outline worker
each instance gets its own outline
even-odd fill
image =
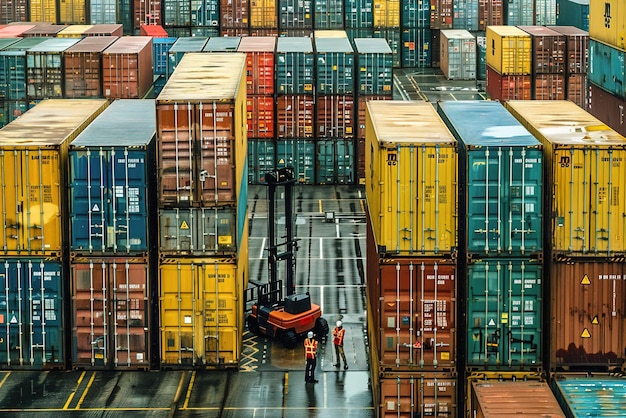
[[[341,359],[343,359],[344,365],[344,370],[348,370],[348,366],[343,346],[344,342],[345,330],[342,325],[342,321],[336,321],[336,326],[333,331],[333,340],[337,361],[334,367],[341,367]]]
[[[306,361],[305,382],[308,383],[318,383],[318,380],[315,379],[315,371],[317,360],[317,355],[318,341],[314,339],[314,335],[312,331],[309,331],[306,338],[304,342],[305,354]]]

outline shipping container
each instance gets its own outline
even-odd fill
[[[467,383],[467,399],[469,404],[467,408],[468,414],[465,416],[477,418],[491,418],[515,416],[532,417],[538,418],[542,417],[557,418],[566,417],[547,382],[519,379],[512,381],[484,380],[477,378],[470,378]]]
[[[161,0],[133,0],[134,31],[141,30],[141,25],[161,25],[162,22],[161,17]]]
[[[250,8],[249,12],[250,16],[250,28],[273,29],[278,29],[277,8],[277,0],[255,0],[250,2]]]
[[[276,64],[276,90],[278,94],[312,94],[314,82],[314,70],[315,58],[311,38],[305,37],[279,37],[277,41],[275,58]]]
[[[177,40],[177,38],[171,37],[154,37],[152,40],[152,46],[153,50],[152,54],[153,58],[153,75],[163,75],[167,74],[167,68],[168,54],[170,49]]]
[[[499,100],[503,102],[510,100],[530,100],[532,96],[531,79],[531,75],[501,75],[489,65],[486,65],[486,71],[487,81],[486,92],[490,99],[495,100]]]
[[[322,95],[316,97],[316,138],[352,138],[354,135],[355,113],[354,95]]]
[[[62,262],[58,258],[3,258],[0,266],[1,272],[0,284],[5,288],[0,294],[0,328],[2,329],[0,341],[0,365],[5,369],[22,368],[45,369],[64,369],[66,348],[64,342],[64,302]]]
[[[208,40],[205,46],[202,51],[205,52],[237,52],[241,39],[241,37],[237,36],[231,36],[227,37],[213,37]]]
[[[583,109],[589,109],[589,95],[587,85],[588,85],[586,73],[577,73],[575,74],[570,74],[566,81],[566,99],[573,102]],[[625,135],[625,132],[620,130],[613,126],[611,126],[613,129],[617,130],[620,134]]]
[[[518,27],[531,36],[532,60],[532,74],[561,74],[565,73],[567,63],[566,58],[566,41],[565,36],[556,31],[543,26],[520,26]]]
[[[577,74],[579,73],[586,74],[588,69],[589,43],[589,33],[573,26],[549,26],[548,28],[560,33],[566,37],[566,60],[565,65],[567,74]]]
[[[36,255],[60,257],[64,245],[67,241],[67,185],[66,171],[68,143],[84,130],[89,123],[104,110],[108,102],[102,99],[54,99],[42,101],[18,119],[0,129],[0,146],[2,150],[0,162],[0,170],[3,174],[2,180],[3,191],[0,197],[0,204],[6,209],[3,213],[4,234],[0,238],[3,254],[8,255]]]
[[[594,417],[598,418],[626,416],[626,405],[624,401],[626,389],[623,377],[599,374],[591,374],[559,373],[554,376],[552,383],[556,396],[567,416],[573,418]]]
[[[237,368],[241,359],[242,337],[244,327],[243,306],[243,292],[247,285],[248,256],[247,252],[237,259],[205,258],[198,259],[166,258],[162,259],[159,266],[161,353],[160,360],[162,368],[193,366],[213,368]]]
[[[63,25],[41,24],[43,25],[37,25],[30,29],[24,32],[21,36],[24,37],[56,37],[58,33],[67,27]]]
[[[562,101],[510,101],[504,105],[530,132],[542,142],[545,151],[546,183],[552,185],[552,193],[546,197],[545,212],[551,214],[551,219],[546,221],[549,228],[546,232],[550,238],[551,248],[555,254],[602,256],[622,253],[626,250],[625,237],[626,223],[621,215],[623,202],[621,197],[626,175],[623,162],[626,158],[626,139],[572,102]]]
[[[123,25],[114,23],[100,23],[96,24],[92,23],[93,26],[90,28],[85,30],[84,35],[85,37],[100,36],[123,36]]]
[[[356,47],[354,43],[354,39],[359,38],[373,38],[374,30],[370,28],[363,28],[355,29],[347,28],[345,31],[347,35],[354,50]]]
[[[355,168],[355,143],[352,139],[336,138],[330,139],[319,139],[315,142],[316,150],[316,162],[315,160],[316,171],[315,184],[329,184],[333,185],[346,184],[351,185],[355,184],[356,177]]]
[[[400,0],[373,0],[373,28],[400,28]]]
[[[167,68],[166,72],[168,79],[186,52],[202,52],[203,49],[208,41],[208,37],[178,37],[178,38],[168,51]]]
[[[34,24],[13,24],[15,25],[10,25],[0,28],[0,38],[6,38],[23,37],[24,32],[33,28],[37,25]]]
[[[314,134],[314,119],[315,105],[314,96],[310,95],[277,95],[276,111],[277,139],[296,138],[312,138]]]
[[[427,68],[432,66],[432,50],[431,46],[432,38],[432,30],[425,28],[416,28],[414,29],[404,29],[402,32],[402,39],[401,56],[402,68],[412,68],[416,67]]]
[[[430,25],[430,29],[453,29],[453,8],[454,0],[431,0]]]
[[[312,0],[278,0],[279,12],[279,29],[282,31],[298,29],[296,30],[304,30],[313,31],[313,9]],[[299,35],[291,34],[288,36],[297,36]],[[306,36],[302,34],[298,36]]]
[[[275,114],[274,110],[275,104],[274,97],[271,95],[248,95],[246,101],[247,123],[248,132],[247,137],[251,139],[274,138]]]
[[[440,61],[440,34],[441,30],[433,29],[431,32],[431,40],[430,45],[432,49],[431,53],[432,67],[438,68],[440,64],[439,59]]]
[[[382,95],[358,95],[357,112],[358,116],[357,121],[357,130],[356,135],[358,139],[363,140],[365,139],[366,112],[366,102],[373,100],[392,100],[394,96],[387,94]],[[364,164],[364,153],[359,156],[359,163]]]
[[[275,168],[294,167],[294,176],[299,184],[314,184],[315,180],[314,176],[316,164],[316,148],[313,140],[302,138],[294,138],[292,139],[276,140],[276,163]]]
[[[535,0],[507,0],[508,3],[505,9],[506,11],[506,15],[505,24],[509,26],[515,26],[522,25],[529,26],[535,24]]]
[[[26,51],[27,73],[27,98],[31,101],[38,101],[43,99],[58,98],[64,97],[63,62],[63,51],[79,42],[81,39],[69,39],[49,38],[49,39],[33,47]]]
[[[590,12],[589,8],[590,4],[590,0],[556,0],[557,10],[556,25],[561,26],[573,26],[585,31],[589,31],[589,16]]]
[[[0,99],[0,127],[2,127],[14,120],[18,118],[26,112],[31,106],[30,102],[27,100],[10,100]]]
[[[626,119],[625,115],[626,101],[590,83],[589,86],[589,112],[594,116],[603,122],[623,136],[626,136]]]
[[[475,31],[479,31],[479,0],[456,0],[453,4],[453,28],[460,30]]]
[[[72,258],[70,265],[72,293],[72,368],[89,369],[93,368],[112,369],[142,369],[146,370],[150,368],[151,331],[150,310],[151,275],[149,263],[146,258],[118,257]]]
[[[541,26],[556,25],[557,15],[557,0],[535,0],[534,8],[535,18],[533,24]]]
[[[595,0],[590,2],[589,9],[589,34],[590,38],[614,47],[623,51],[626,50],[626,4],[621,0],[611,0],[597,1]]]
[[[220,0],[191,0],[191,36],[219,36],[219,30],[218,30],[220,14],[219,12]]]
[[[148,36],[154,38],[167,38],[168,34],[162,26],[157,24],[141,24],[139,28],[139,36]]]
[[[344,29],[344,0],[314,0],[314,29]]]
[[[430,28],[430,1],[416,0],[403,0],[401,3],[402,7],[401,14],[401,26],[405,28]]]
[[[440,30],[440,67],[447,79],[464,80],[476,80],[476,66],[477,62],[476,53],[476,40],[472,34],[464,30]]]
[[[276,46],[276,37],[242,37],[237,50],[238,52],[246,53],[246,70],[247,74],[246,79],[246,90],[248,95],[254,94],[267,95],[272,95],[274,92],[274,53]]]
[[[276,142],[273,140],[266,140],[262,139],[256,140],[248,140],[248,155],[249,175],[248,180],[249,184],[266,184],[265,174],[273,170],[276,166],[276,160],[275,156],[276,152]]]
[[[615,367],[622,367],[626,354],[626,342],[623,337],[626,330],[625,312],[626,304],[626,268],[622,262],[609,259],[587,260],[578,258],[552,262],[550,266],[550,311],[551,322],[550,337],[551,369],[556,370],[569,370],[573,371],[596,370],[610,371]]]
[[[152,55],[152,38],[144,36],[130,36],[120,38],[102,53],[103,81],[103,91],[105,97],[113,99],[126,99],[143,98],[150,88],[153,80],[152,69],[153,62]]]
[[[247,137],[246,116],[245,65],[246,55],[239,53],[188,53],[183,58],[157,99],[157,149],[158,155],[159,203],[160,207],[180,207],[184,206],[203,207],[219,204],[231,205],[237,202],[245,207],[247,196],[247,166],[246,149]]]
[[[0,16],[0,25],[16,22],[23,22],[27,20],[28,6],[27,0],[0,0],[0,10],[2,10],[2,14]]]
[[[347,37],[345,38],[322,38],[316,37],[314,40],[315,44],[316,58],[317,84],[316,93],[320,95],[325,94],[351,94],[354,90],[354,57],[353,50]]]
[[[87,24],[98,25],[105,24],[109,25],[114,24],[118,21],[117,16],[117,1],[113,0],[89,0],[89,14]],[[123,36],[123,24],[120,24],[120,29],[122,34],[108,35],[111,36]]]
[[[492,67],[495,71],[501,75],[522,75],[531,74],[532,48],[532,43],[531,36],[527,33],[516,27],[510,26],[489,26],[486,31],[487,43],[487,65]]]
[[[163,0],[163,24],[166,28],[180,26],[185,26],[189,27],[191,24],[191,1],[187,0]]]
[[[86,16],[85,12],[87,5],[85,0],[65,0],[57,2],[59,11],[59,19],[57,23],[67,25],[81,25],[86,23]]]
[[[85,32],[88,30],[93,28],[93,25],[72,24],[68,26],[64,29],[57,33],[57,38],[81,38],[85,37]]]
[[[134,0],[116,0],[117,14],[117,18],[116,22],[120,22],[123,26],[123,31],[124,35],[134,35],[136,32],[133,9],[134,7]]]
[[[626,89],[625,64],[626,52],[615,48],[592,39],[589,39],[589,67],[588,78],[590,82],[608,92],[622,99],[626,99]]]
[[[15,38],[0,38],[0,51],[5,50],[3,49],[7,48],[23,39],[24,38],[13,37]]]
[[[466,231],[461,238],[465,241],[466,255],[471,256],[528,256],[532,254],[541,254],[543,234],[542,221],[543,178],[542,145],[497,101],[447,101],[438,103],[439,114],[459,142],[459,166],[460,212]]]
[[[219,26],[223,32],[226,29],[235,29],[248,30],[249,22],[248,0],[220,0],[220,5],[219,9],[220,13],[220,22]]]
[[[532,93],[531,98],[534,100],[566,100],[566,77],[562,74],[537,74],[532,79]]]
[[[366,142],[365,165],[370,170],[366,179],[366,190],[367,200],[380,253],[400,255],[434,255],[451,254],[457,248],[457,142],[431,104],[426,102],[369,101],[366,110]]]
[[[119,38],[116,36],[99,36],[95,37],[89,37],[84,39],[65,50],[63,55],[64,83],[64,98],[98,98],[103,96],[102,83],[102,55],[103,51],[115,42]]]
[[[403,53],[402,49],[401,42],[405,42],[401,38],[401,30],[398,28],[379,28],[373,30],[372,37],[385,39],[389,45],[392,51],[392,62],[394,68],[399,68],[401,65],[401,54]]]
[[[106,255],[147,253],[151,246],[149,232],[150,222],[157,221],[151,215],[154,205],[155,151],[154,140],[156,129],[154,100],[140,100],[123,99],[115,101],[106,109],[69,144],[69,190],[70,250],[74,254],[101,254]]]
[[[346,29],[373,29],[373,0],[344,0],[345,10],[345,15],[344,17]]]
[[[357,94],[373,95],[392,94],[393,85],[392,68],[392,52],[386,40],[378,38],[356,38],[354,42],[357,55]]]
[[[505,14],[503,0],[479,0],[479,30],[486,31],[486,26],[501,26],[505,24],[504,20]]]
[[[476,34],[477,53],[477,67],[476,74],[477,80],[486,80],[486,52],[487,48],[486,41],[486,37],[484,32],[480,32]]]
[[[58,9],[56,0],[28,0],[29,8],[29,12],[28,16],[31,22],[48,22],[54,24],[60,23],[57,20]]]

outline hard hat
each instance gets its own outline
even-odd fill
[[[336,323],[337,328],[338,327],[341,327],[342,325],[342,321],[338,320]]]
[[[309,331],[307,335],[309,339],[310,338],[313,338],[314,335],[312,331]]]

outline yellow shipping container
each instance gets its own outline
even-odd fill
[[[252,28],[273,29],[277,29],[277,19],[276,0],[256,0],[250,2],[250,24]]]
[[[567,101],[510,101],[504,105],[528,130],[542,142],[544,149],[546,172],[546,191],[551,190],[550,202],[545,203],[546,213],[551,215],[551,247],[554,254],[562,254],[584,256],[611,256],[626,252],[626,221],[624,217],[626,210],[626,139],[574,103]]]
[[[159,267],[161,355],[161,364],[166,367],[170,365],[179,365],[213,367],[239,367],[244,324],[243,303],[243,291],[246,287],[248,261],[246,249],[235,259],[205,258],[194,259],[172,258],[161,260]]]
[[[71,25],[66,28],[60,31],[57,35],[57,37],[62,38],[82,38],[87,30],[93,28],[93,25]]]
[[[35,22],[48,22],[54,24],[58,24],[56,15],[57,13],[56,0],[30,0],[29,4],[30,21]]]
[[[514,26],[488,26],[486,32],[487,45],[486,58],[487,64],[501,75],[526,75],[531,74],[532,46],[531,36],[522,30]]]
[[[374,0],[373,7],[373,22],[374,28],[400,28],[400,0]]]
[[[59,24],[77,25],[81,25],[85,24],[85,0],[64,0],[59,2]]]
[[[622,0],[592,0],[589,5],[589,36],[593,39],[603,42],[622,50],[626,50],[626,3]]]
[[[426,255],[449,254],[455,250],[457,245],[457,142],[431,104],[423,102],[387,101],[369,101],[366,108],[366,145],[365,149],[366,183],[366,194],[370,216],[377,244],[387,254],[410,255]]]
[[[53,99],[42,101],[19,118],[0,129],[0,170],[1,178],[0,205],[3,209],[2,214],[4,233],[0,235],[0,247],[4,255],[29,255],[60,256],[69,226],[67,222],[67,146],[89,123],[105,109],[109,102],[104,99]]]

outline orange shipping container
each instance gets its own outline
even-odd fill
[[[354,120],[355,116],[354,95],[321,95],[317,97],[317,138],[343,138],[345,139],[354,137]]]
[[[246,53],[246,67],[247,71],[246,84],[246,90],[248,95],[256,94],[261,95],[272,95],[274,92],[274,54],[276,42],[276,37],[264,36],[256,36],[252,37],[243,37],[240,42],[237,51]]]
[[[246,102],[247,104],[248,139],[274,138],[274,100],[273,96],[267,96],[247,96]]]
[[[534,84],[533,95],[535,100],[565,100],[565,76],[562,74],[536,74],[533,80]]]
[[[314,116],[314,97],[311,95],[279,95],[277,99],[277,135],[279,139],[294,138],[309,138],[313,136]]]
[[[100,36],[96,37],[86,38],[64,51],[63,58],[64,62],[65,94],[65,98],[95,98],[102,97],[102,52],[119,38],[115,36]]]
[[[131,36],[120,38],[102,53],[103,83],[103,93],[105,97],[114,99],[119,98],[131,99],[144,97],[151,87],[153,81],[152,62],[152,38],[143,36]]]
[[[487,64],[486,68],[487,78],[487,86],[486,91],[490,98],[494,100],[499,100],[502,102],[510,100],[530,100],[532,91],[531,86],[531,75],[501,75]]]

